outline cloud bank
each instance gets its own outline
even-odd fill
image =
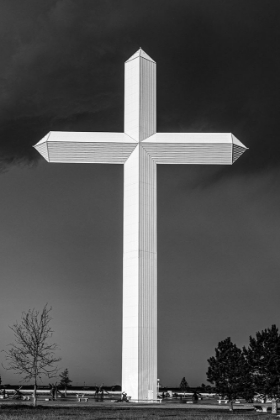
[[[1,1],[0,10],[1,53],[0,74],[0,162],[2,168],[21,163],[32,164],[40,158],[32,146],[50,130],[99,131],[123,131],[123,62],[141,46],[158,62],[158,131],[217,132],[232,132],[251,149],[246,159],[246,165],[238,165],[238,171],[245,173],[265,170],[278,165],[280,153],[278,137],[279,81],[280,60],[278,50],[280,6],[278,1],[271,1],[267,4],[258,0],[239,1],[197,0],[186,1],[146,0],[139,2],[132,0],[97,0],[93,2],[89,0],[28,0],[21,2],[15,0]]]

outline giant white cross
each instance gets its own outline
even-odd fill
[[[79,163],[99,163],[124,164],[124,209],[123,270],[123,327],[122,350],[122,390],[136,400],[152,400],[157,398],[157,195],[157,164],[232,164],[247,149],[235,136],[229,133],[201,134],[195,133],[156,133],[156,63],[140,48],[125,64],[125,90],[124,133],[86,132],[50,132],[34,146],[48,162]]]

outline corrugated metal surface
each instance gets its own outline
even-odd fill
[[[137,54],[134,59],[130,60],[125,63],[125,100],[124,123],[124,132],[137,141],[141,141],[150,136],[156,132],[156,63],[150,59],[146,59],[141,55]]]
[[[139,145],[130,156],[124,166],[124,259],[123,310],[123,351],[122,386],[125,391],[135,399],[148,399],[148,390],[153,390],[156,397],[157,361],[157,251],[156,226],[156,165]]]
[[[75,163],[102,163],[123,164],[138,144],[128,136],[122,133],[91,133],[59,132],[50,132],[48,136],[44,137],[35,147],[44,158],[50,162]]]
[[[232,164],[232,143],[222,144],[223,143],[214,144],[208,144],[174,143],[170,144],[166,143],[142,143],[143,147],[153,160],[158,164],[209,164],[207,165],[216,164],[225,164],[223,165]]]
[[[140,196],[139,207],[140,222],[139,237],[139,276],[140,280],[139,285],[139,383],[139,399],[148,399],[148,391],[153,391],[154,398],[156,398],[157,370],[157,208],[156,185],[156,164],[140,146],[140,160],[139,164],[140,178],[139,192]]]
[[[123,326],[122,349],[122,389],[126,392],[133,398],[138,398],[138,383],[139,371],[138,348],[139,312],[139,214],[139,144],[124,165],[124,214],[123,227],[124,231],[123,238]]]
[[[49,162],[48,148],[47,143],[47,142],[43,142],[45,143],[37,144],[35,147],[38,152]]]
[[[97,143],[53,142],[48,142],[49,160],[51,162],[78,163],[99,163],[122,164],[125,162],[137,145],[136,143]]]
[[[139,58],[138,58],[125,64],[125,80],[124,103],[124,132],[132,138],[139,142],[139,122],[140,90],[139,83],[140,77]]]
[[[234,136],[230,133],[156,133],[143,141],[142,145],[153,160],[159,164],[232,164],[247,148]]]
[[[235,144],[233,144],[233,154],[232,163],[234,163],[246,150],[246,148],[240,146]]]
[[[141,58],[140,63],[140,124],[139,142],[147,138],[156,133],[156,63]]]

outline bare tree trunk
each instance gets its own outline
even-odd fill
[[[33,402],[33,406],[36,407],[37,405],[37,392],[36,394],[37,390],[37,382],[35,377],[34,387]]]

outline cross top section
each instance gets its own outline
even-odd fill
[[[137,52],[130,57],[125,63],[125,98],[124,121],[124,132],[138,142],[140,142],[156,133],[156,63],[140,48]]]
[[[125,86],[124,133],[94,132],[65,132],[51,131],[40,141],[34,146],[48,162],[83,163],[101,163],[124,164],[139,142],[155,163],[166,164],[231,164],[241,156],[247,148],[231,133],[156,133],[156,62],[141,48],[125,62]]]

